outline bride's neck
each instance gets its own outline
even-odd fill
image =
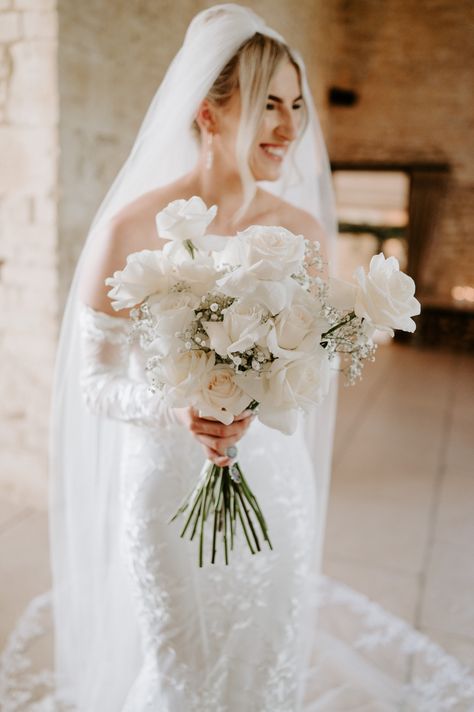
[[[215,221],[220,228],[227,226],[231,229],[233,217],[242,205],[243,199],[243,191],[240,176],[237,171],[229,170],[228,166],[223,165],[216,159],[210,169],[202,159],[189,175],[189,184],[195,194],[199,195],[208,206],[217,205],[218,209],[218,214]]]

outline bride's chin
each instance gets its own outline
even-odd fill
[[[281,176],[281,167],[276,167],[270,170],[265,170],[259,167],[251,167],[251,171],[255,181],[264,181],[268,182],[277,181]]]

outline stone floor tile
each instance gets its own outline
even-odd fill
[[[412,623],[414,622],[418,595],[419,581],[416,575],[402,573],[384,569],[379,566],[371,566],[359,563],[340,557],[327,555],[323,563],[323,571],[326,575],[343,582],[380,604],[389,611]]]
[[[420,624],[428,628],[435,628],[444,632],[462,636],[468,635],[474,637],[474,558],[472,552],[472,547],[461,547],[456,544],[435,540],[430,555],[426,575],[426,582],[421,602]]]
[[[367,496],[351,497],[339,494],[336,498],[330,498],[327,522],[326,551],[329,557],[335,556],[372,566],[379,566],[395,571],[416,574],[422,570],[427,542],[429,517],[430,511],[428,502],[415,504],[408,502],[404,504],[391,500]]]

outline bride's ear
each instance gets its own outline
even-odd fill
[[[204,99],[201,103],[196,116],[196,121],[201,131],[204,130],[209,133],[216,133],[218,129],[218,124],[216,108],[208,99]]]

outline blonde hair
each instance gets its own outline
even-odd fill
[[[235,91],[240,90],[241,110],[240,121],[236,149],[238,166],[243,188],[244,198],[241,206],[234,217],[235,222],[243,215],[254,197],[257,186],[249,165],[249,156],[262,121],[267,101],[269,83],[282,60],[288,60],[293,64],[301,82],[301,74],[299,66],[289,47],[285,44],[267,35],[256,33],[244,42],[218,75],[206,97],[214,105],[223,106],[230,100]],[[307,123],[307,111],[303,103],[304,118],[300,132],[300,136],[304,133]],[[195,120],[193,128],[200,137],[200,130]]]

